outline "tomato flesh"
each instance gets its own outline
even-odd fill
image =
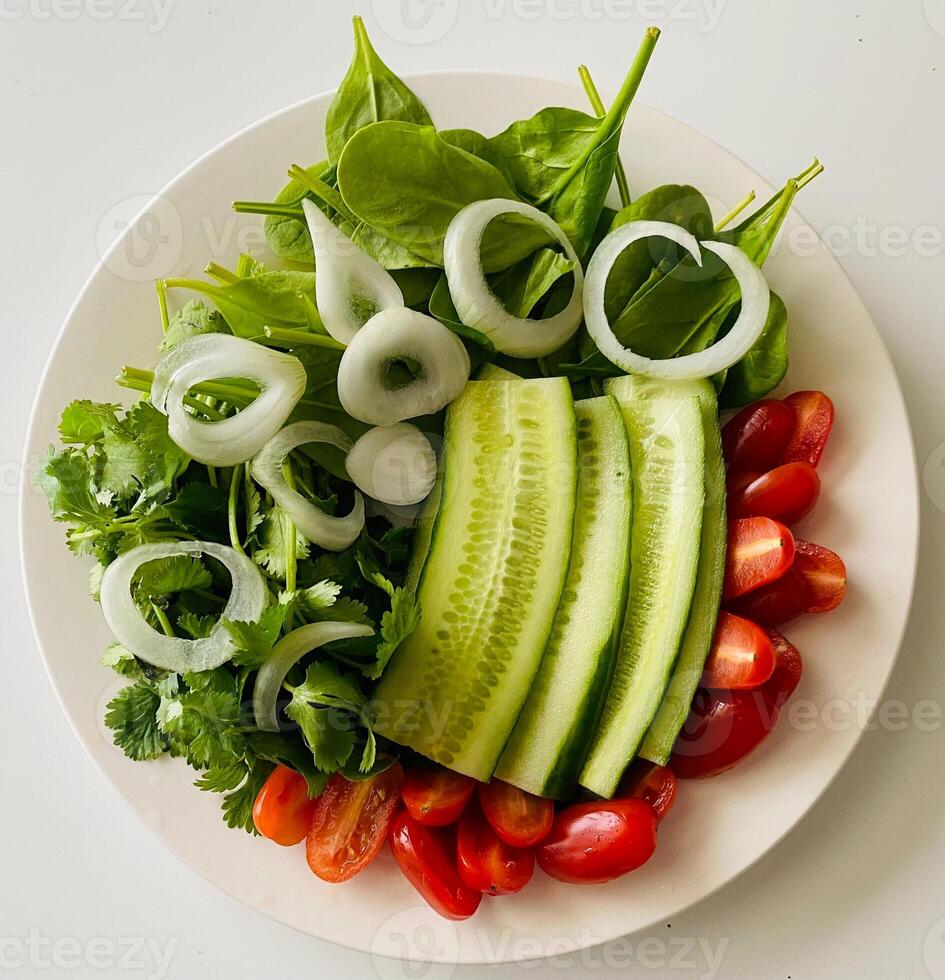
[[[406,773],[402,790],[402,798],[412,817],[418,822],[427,826],[446,826],[454,823],[460,818],[476,789],[476,782],[469,777],[443,768],[410,768]]]
[[[638,798],[649,804],[654,811],[657,823],[661,822],[672,808],[677,798],[677,783],[674,773],[667,767],[658,765],[642,758],[636,758],[622,780],[617,794],[618,798],[633,797]]]
[[[629,798],[572,805],[556,814],[550,834],[537,851],[537,860],[543,871],[557,880],[579,884],[606,882],[632,871],[646,863],[655,851],[657,819],[653,808],[642,799]]]
[[[776,580],[788,570],[794,559],[795,543],[790,530],[779,522],[764,517],[739,518],[731,522],[728,531],[726,565],[723,593],[724,599],[733,599]]]
[[[760,516],[773,519],[788,525],[794,524],[811,512],[820,495],[821,481],[814,467],[806,462],[795,462],[782,465],[761,475],[734,492],[729,492],[728,507],[730,515],[740,518]]]
[[[773,644],[765,631],[751,621],[723,610],[719,615],[711,649],[702,675],[701,686],[706,688],[736,690],[755,688],[767,681],[773,674],[776,664],[776,656]]]
[[[283,846],[292,846],[301,842],[309,832],[316,801],[309,799],[307,783],[301,775],[286,766],[277,765],[257,794],[253,810],[254,825],[261,835]]]
[[[835,410],[833,403],[822,391],[799,391],[784,399],[784,403],[791,408],[796,418],[796,424],[792,435],[780,459],[785,463],[803,461],[816,468],[821,458],[834,422]]]
[[[508,895],[522,890],[532,878],[534,871],[534,851],[527,849],[513,848],[500,839],[477,806],[470,806],[459,821],[457,832],[457,864],[460,877],[466,886],[487,895]]]
[[[777,464],[790,440],[795,428],[795,417],[793,409],[783,402],[772,399],[765,399],[743,409],[724,426],[722,431],[723,453],[728,466],[734,470],[768,470]]]
[[[513,847],[524,848],[535,846],[547,837],[554,819],[554,801],[532,795],[497,779],[492,779],[490,783],[479,786],[479,801],[485,816],[501,840]]]
[[[392,852],[402,872],[427,903],[443,917],[456,921],[467,919],[475,913],[482,899],[482,893],[465,885],[460,877],[454,858],[450,832],[439,828],[431,828],[418,823],[405,809],[396,816],[390,829],[390,844]]]
[[[749,593],[728,606],[732,611],[768,628],[777,627],[807,612],[811,600],[808,586],[804,577],[793,566],[775,582]]]
[[[777,663],[771,678],[757,689],[740,691],[711,691],[702,687],[697,691],[689,717],[676,743],[670,765],[680,779],[704,778],[725,772],[749,755],[775,728],[782,708],[796,688],[802,673],[802,662],[797,650],[780,634],[770,630],[769,635],[775,650]]]
[[[333,776],[316,802],[306,846],[306,855],[310,870],[323,880],[335,883],[348,880],[373,861],[382,848],[395,813],[399,806],[403,772],[400,763],[396,762],[384,772],[364,781],[349,781],[339,774]]]
[[[805,611],[809,613],[825,612],[836,608],[844,598],[846,589],[846,570],[843,561],[831,550],[809,542],[798,540],[796,544],[795,569],[805,582],[808,594],[808,599]]]

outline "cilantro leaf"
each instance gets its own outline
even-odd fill
[[[381,641],[377,646],[375,663],[364,670],[365,675],[374,681],[380,678],[390,660],[400,645],[420,624],[420,607],[412,591],[397,587],[391,591],[391,608],[383,614],[381,621]]]
[[[231,661],[237,665],[255,669],[263,664],[279,637],[286,619],[287,607],[282,603],[268,607],[256,623],[222,620],[223,625],[238,648]]]
[[[243,783],[239,788],[225,796],[222,803],[222,809],[225,822],[229,827],[242,829],[254,835],[259,836],[253,821],[253,806],[260,790],[274,768],[273,763],[258,761],[253,763]]]
[[[216,619],[212,616],[201,616],[189,610],[185,610],[178,617],[177,626],[194,639],[200,639],[208,637],[216,625]]]
[[[139,601],[150,601],[180,592],[210,589],[213,580],[210,572],[198,557],[183,555],[176,555],[170,557],[149,561],[140,567],[135,577],[134,592]]]
[[[120,405],[97,403],[87,400],[75,400],[62,413],[59,430],[62,441],[69,444],[90,445],[102,439],[107,425],[116,423]]]
[[[277,505],[269,509],[256,533],[260,546],[253,556],[255,561],[263,567],[270,576],[284,580],[287,573],[287,527],[293,523]],[[307,557],[310,549],[308,541],[296,530],[296,554],[299,559]]]
[[[353,751],[355,740],[355,734],[348,721],[342,713],[332,709],[319,708],[294,696],[286,708],[286,715],[298,724],[302,734],[313,755],[316,767],[326,772],[333,772],[344,766]]]
[[[128,757],[137,761],[156,758],[167,750],[167,744],[158,724],[156,716],[161,701],[160,697],[151,686],[143,682],[138,682],[123,689],[108,703],[105,723],[113,732],[114,743],[121,748]]]
[[[200,300],[188,301],[172,318],[161,345],[161,349],[167,351],[189,338],[209,333],[229,333],[227,325],[218,312],[212,311]]]

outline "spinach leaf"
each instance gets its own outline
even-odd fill
[[[788,317],[784,301],[772,291],[769,313],[765,328],[760,338],[742,360],[729,369],[722,386],[719,398],[721,409],[739,408],[764,397],[781,383],[788,369],[787,331]]]
[[[429,301],[429,314],[459,336],[469,340],[490,352],[494,352],[494,346],[486,335],[463,324],[453,303],[445,274],[441,274]]]
[[[325,133],[329,159],[332,164],[337,163],[348,140],[363,127],[382,120],[400,120],[424,126],[433,124],[426,109],[416,96],[381,60],[372,46],[361,18],[357,16],[353,18],[355,41],[355,50],[353,60],[330,105],[326,116]]]
[[[515,187],[515,179],[511,168],[498,147],[487,137],[475,130],[463,128],[439,131],[440,137],[448,143],[473,155],[491,164],[500,171],[510,185]]]
[[[474,201],[490,198],[517,199],[514,191],[495,166],[445,141],[432,127],[400,122],[379,122],[362,129],[348,141],[338,165],[338,182],[345,204],[366,224],[435,265],[442,267],[444,238],[450,222],[461,209]],[[550,241],[548,234],[528,219],[513,215],[496,218],[484,236],[481,254],[486,272],[504,269]]]
[[[274,255],[287,260],[310,265],[314,263],[314,255],[310,236],[303,216],[296,217],[283,214],[268,214],[265,220],[264,229],[267,242]],[[299,204],[307,193],[305,186],[297,179],[293,177],[285,187],[276,195],[274,204]],[[330,176],[327,159],[305,169],[313,177],[326,181]]]
[[[531,315],[539,303],[559,280],[573,272],[575,263],[565,255],[551,248],[546,247],[538,250],[531,256],[494,277],[490,284],[493,291],[510,313],[517,317],[524,318]],[[570,294],[570,287],[565,294],[565,304]]]

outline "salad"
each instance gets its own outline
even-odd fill
[[[677,780],[717,775],[739,762],[770,734],[802,674],[800,654],[776,629],[799,615],[826,612],[843,600],[846,572],[838,555],[791,532],[822,492],[817,468],[834,421],[834,406],[822,391],[766,398],[786,375],[788,311],[761,271],[797,193],[823,169],[816,161],[758,208],[752,194],[719,220],[696,187],[668,183],[633,198],[618,150],[622,128],[660,34],[649,28],[612,106],[604,107],[586,67],[579,70],[591,111],[550,106],[490,137],[470,129],[439,130],[416,95],[382,62],[356,17],[354,59],[326,114],[324,161],[292,163],[288,183],[269,201],[236,201],[235,211],[263,215],[269,255],[241,255],[234,270],[209,262],[204,279],[170,278],[156,283],[161,339],[154,368],[125,366],[116,381],[140,396],[129,408],[79,399],[69,404],[37,478],[74,554],[91,559],[90,590],[114,636],[101,662],[129,681],[108,705],[105,722],[130,760],[180,757],[197,772],[196,787],[220,795],[225,823],[289,847],[305,841],[308,866],[324,881],[341,882],[364,870],[387,843],[405,875],[438,913],[458,920],[474,914],[483,897],[516,893],[540,870],[566,883],[605,882],[645,864],[677,795]]]

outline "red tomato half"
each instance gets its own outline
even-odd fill
[[[455,921],[466,919],[474,914],[482,900],[482,893],[466,886],[461,879],[454,860],[451,833],[440,829],[426,827],[414,820],[407,811],[402,811],[393,821],[390,834],[391,850],[404,875],[430,906],[442,916]]]
[[[766,399],[744,408],[724,426],[722,432],[723,450],[726,462],[731,469],[765,471],[777,465],[795,429],[795,415],[791,407],[777,400]]]
[[[492,779],[490,783],[479,786],[479,800],[484,814],[500,839],[512,847],[525,848],[534,846],[544,840],[551,828],[554,817],[554,801],[532,795],[497,779]]]
[[[445,826],[455,823],[463,813],[476,788],[476,782],[469,777],[446,769],[432,768],[411,768],[406,773],[402,790],[402,798],[412,817],[420,823],[429,826]]]
[[[550,835],[537,851],[538,862],[543,871],[557,880],[577,884],[606,882],[634,870],[647,862],[655,850],[657,821],[653,808],[643,800],[632,798],[572,805],[556,814]]]
[[[795,569],[803,578],[807,586],[808,602],[805,611],[810,613],[825,612],[836,608],[844,598],[846,586],[846,570],[843,562],[838,555],[826,548],[799,539],[796,543]]]
[[[307,784],[303,777],[288,767],[278,765],[269,776],[257,795],[253,810],[254,825],[261,835],[283,846],[290,846],[300,843],[309,832],[316,801],[309,799]]]
[[[792,565],[795,550],[794,539],[789,529],[778,522],[764,517],[735,519],[729,525],[723,598],[728,599],[736,598],[778,579]]]
[[[460,821],[457,832],[457,864],[460,877],[466,886],[487,895],[504,895],[516,893],[525,887],[534,874],[534,854],[532,850],[511,847],[499,838],[478,807],[474,805],[468,808]]]
[[[396,761],[389,769],[367,780],[350,782],[339,774],[332,777],[321,796],[317,799],[306,847],[306,856],[310,869],[321,879],[335,883],[348,880],[373,861],[382,848],[396,810],[399,806],[403,769]]]
[[[761,516],[780,521],[787,525],[792,525],[810,513],[819,498],[821,482],[816,470],[808,462],[795,462],[782,465],[763,474],[734,492],[730,488],[728,500],[729,513],[737,518]]]
[[[662,821],[674,805],[677,795],[677,782],[672,771],[664,766],[660,766],[641,758],[636,758],[622,780],[617,794],[618,798],[633,797],[642,799],[653,808],[658,823]]]
[[[730,604],[729,609],[767,628],[777,627],[808,611],[810,596],[807,580],[798,572],[797,567],[792,567],[781,577],[774,582],[750,593]]]
[[[701,685],[706,688],[736,690],[755,688],[767,681],[773,673],[776,665],[775,649],[766,632],[754,623],[742,617],[723,611],[719,615],[711,649],[705,665]]]
[[[819,462],[834,422],[835,412],[833,403],[824,393],[817,391],[799,391],[784,399],[784,403],[792,409],[796,418],[796,426],[781,458],[782,462],[806,462],[815,467]]]
[[[766,683],[757,689],[745,691],[712,691],[702,688],[697,691],[688,720],[676,743],[670,765],[679,778],[702,778],[719,774],[731,768],[751,753],[776,726],[781,710],[799,683],[802,671],[802,662],[797,650],[780,634],[770,631],[769,635],[775,648],[777,663],[774,673]]]

